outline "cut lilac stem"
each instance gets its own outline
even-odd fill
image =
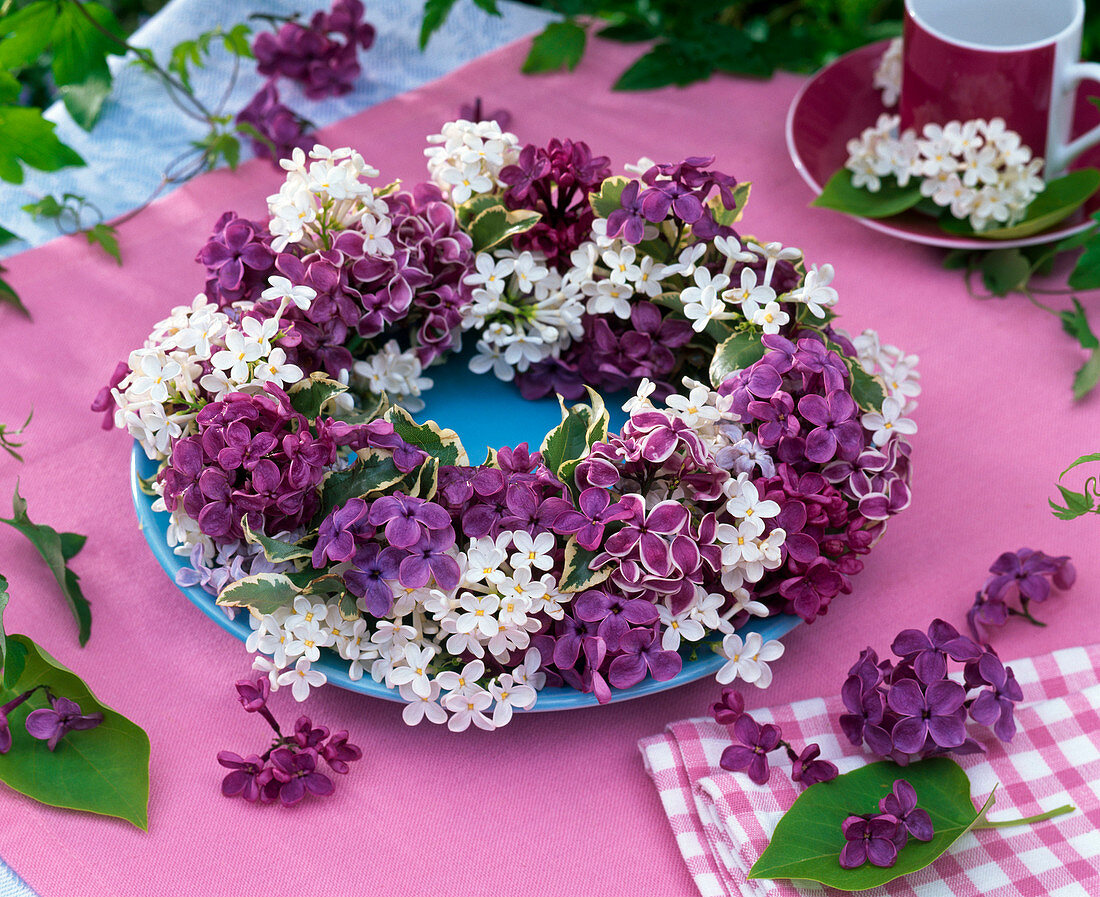
[[[998,828],[1037,823],[1076,811],[1076,807],[1067,804],[1043,813],[1024,818],[994,821],[984,818],[974,824],[972,829],[985,829]]]

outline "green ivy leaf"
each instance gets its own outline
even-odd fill
[[[482,212],[490,208],[498,207],[505,210],[501,197],[491,194],[479,194],[474,196],[465,203],[456,207],[456,216],[460,224],[465,228]]]
[[[25,635],[12,635],[8,645],[19,650],[18,675],[10,679],[6,668],[3,701],[43,684],[49,686],[54,693],[76,701],[84,713],[102,712],[104,721],[94,729],[67,733],[52,753],[45,742],[31,737],[25,730],[25,717],[33,710],[49,705],[41,691],[8,715],[13,744],[11,751],[0,756],[0,778],[11,788],[47,805],[121,818],[142,829],[148,829],[149,760],[150,746],[148,737],[140,727],[100,701],[77,675],[61,664]]]
[[[513,237],[530,229],[541,217],[540,213],[521,209],[509,211],[501,205],[494,205],[479,213],[470,223],[468,231],[473,243],[474,252],[488,251]]]
[[[232,54],[241,58],[249,59],[254,58],[249,39],[253,31],[246,23],[239,23],[222,35],[222,43],[226,50]]]
[[[0,303],[12,305],[24,315],[29,318],[31,317],[29,311],[23,303],[20,297],[7,281],[0,277]],[[5,273],[7,269],[0,265],[0,274]]]
[[[109,76],[93,73],[82,82],[60,86],[59,93],[71,117],[86,131],[90,131],[101,113],[104,104],[112,89],[112,82]]]
[[[267,536],[262,532],[255,532],[248,526],[247,515],[243,515],[241,522],[242,529],[247,542],[260,545],[266,558],[270,561],[277,563],[309,558],[312,554],[312,548],[305,546],[300,543],[287,543]]]
[[[946,851],[979,820],[993,803],[992,793],[980,812],[973,806],[967,774],[952,760],[936,756],[902,768],[889,761],[877,762],[805,789],[777,826],[768,847],[747,874],[750,879],[799,879],[819,882],[844,891],[864,890],[926,867]],[[838,857],[846,842],[841,827],[848,815],[878,812],[879,800],[892,790],[894,780],[904,777],[916,790],[918,806],[928,811],[936,833],[928,843],[910,838],[894,866],[886,868],[867,865],[854,869],[841,868]]]
[[[94,225],[83,232],[88,240],[89,245],[98,246],[121,266],[122,261],[115,228],[103,222]]]
[[[442,26],[457,0],[426,0],[419,38],[419,46],[422,51],[427,45],[432,34]]]
[[[606,564],[594,572],[590,565],[599,552],[581,548],[576,541],[576,536],[570,536],[565,549],[563,570],[559,585],[561,591],[571,593],[580,592],[591,588],[608,578],[611,572],[611,564]]]
[[[0,19],[0,64],[0,69],[19,70],[32,65],[41,57],[49,43],[54,24],[61,6],[49,0],[38,0]]]
[[[1058,245],[1059,250],[1075,248],[1079,246],[1084,246],[1084,250],[1079,257],[1068,279],[1068,284],[1071,288],[1083,290],[1100,288],[1100,228],[1094,226],[1080,234],[1081,242],[1074,245],[1065,245],[1072,237]],[[1093,219],[1100,220],[1094,214]]]
[[[287,574],[279,573],[260,573],[241,579],[223,588],[217,599],[217,603],[222,606],[247,607],[262,615],[270,614],[282,607],[290,606],[301,590]]]
[[[5,660],[5,656],[7,652],[6,635],[3,623],[3,614],[9,600],[8,590],[8,583],[5,577],[0,574],[0,669],[4,666]]]
[[[78,575],[68,567],[66,562],[82,548],[86,537],[73,533],[59,533],[48,525],[32,523],[27,513],[27,502],[20,496],[17,483],[13,498],[13,515],[12,519],[0,518],[0,523],[4,523],[18,530],[31,542],[47,564],[54,576],[77,622],[79,643],[83,647],[90,637],[91,607],[80,588]]]
[[[469,464],[468,456],[457,434],[453,430],[441,428],[435,421],[428,421],[423,424],[417,424],[406,410],[395,406],[386,412],[385,419],[393,425],[396,433],[408,443],[421,449],[439,460],[439,464],[464,466]]]
[[[347,469],[327,474],[322,486],[321,507],[318,513],[317,523],[335,508],[341,506],[352,498],[365,498],[373,494],[382,492],[402,480],[406,475],[395,466],[391,455],[368,449],[358,452],[355,462]]]
[[[586,30],[575,22],[568,20],[548,24],[543,31],[534,38],[529,52],[522,66],[522,71],[528,74],[555,71],[565,68],[572,72],[579,63],[584,54],[586,42]]]
[[[62,88],[61,94],[67,108],[77,123],[87,131],[92,128],[112,87],[112,78],[107,62],[107,56],[125,52],[122,46],[123,34],[114,14],[101,4],[93,2],[60,4],[50,35],[52,54],[51,68],[55,83]],[[109,34],[114,34],[117,40],[112,40]]]
[[[1057,486],[1065,502],[1065,506],[1059,506],[1055,501],[1047,499],[1052,511],[1057,518],[1063,520],[1071,520],[1093,511],[1093,501],[1089,495],[1075,492],[1059,484]]]
[[[200,141],[193,141],[192,145],[203,151],[207,167],[211,169],[218,167],[219,161],[223,159],[230,169],[235,171],[239,163],[240,153],[240,141],[233,133],[213,131]]]
[[[851,388],[851,395],[862,410],[870,412],[879,412],[888,394],[884,384],[880,377],[869,374],[860,366],[858,362],[840,353],[848,365],[852,381]]]
[[[1100,461],[1100,453],[1094,453],[1081,456],[1073,462],[1058,476],[1060,480],[1063,476],[1071,470],[1083,464]]]
[[[715,351],[710,367],[710,377],[714,388],[718,388],[725,379],[735,372],[748,367],[763,357],[766,349],[757,335],[750,332],[742,332],[734,334],[721,343]]]
[[[939,220],[941,228],[949,233],[976,237],[982,239],[994,240],[1017,239],[1040,233],[1069,217],[1093,195],[1100,186],[1100,171],[1092,167],[1074,171],[1047,183],[1045,189],[1031,202],[1023,219],[1013,226],[976,231],[965,221],[948,215]]]
[[[1025,255],[1017,248],[992,250],[982,257],[979,264],[983,282],[988,290],[996,296],[1004,297],[1013,291],[1022,289],[1027,283],[1031,273],[1031,264]]]
[[[1094,349],[1085,363],[1075,374],[1073,386],[1074,400],[1080,400],[1090,393],[1100,382],[1100,350]]]
[[[17,78],[9,72],[4,70],[0,70],[0,105],[5,105],[13,103],[16,101],[21,91],[21,87]]]
[[[41,110],[31,107],[10,107],[0,107],[0,132],[5,136],[0,142],[0,179],[15,183],[22,183],[23,174],[20,162],[33,168],[44,171],[54,171],[67,166],[83,166],[85,162],[75,151],[60,141],[54,132],[56,125],[42,117]]]
[[[698,80],[705,80],[715,69],[710,57],[693,52],[691,48],[668,42],[661,42],[627,68],[613,85],[613,90],[630,91],[654,89],[671,85],[683,86]]]
[[[810,205],[831,209],[860,217],[876,219],[890,217],[912,208],[921,200],[919,183],[914,182],[902,189],[894,180],[883,180],[880,190],[875,193],[852,185],[852,172],[842,168],[828,180],[821,193]]]
[[[630,179],[623,176],[613,176],[607,178],[601,183],[600,190],[589,194],[589,202],[596,216],[602,218],[607,218],[612,212],[621,208],[621,196],[626,186],[630,183]]]
[[[313,372],[308,378],[293,385],[288,392],[292,407],[311,421],[320,416],[324,408],[331,400],[347,391],[347,386],[331,379],[321,372]]]
[[[1063,310],[1060,315],[1064,331],[1078,341],[1082,348],[1089,350],[1100,348],[1100,342],[1091,330],[1086,313],[1080,302],[1074,297],[1072,301],[1074,306],[1073,310]]]

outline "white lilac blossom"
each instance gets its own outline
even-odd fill
[[[919,134],[914,128],[898,133],[899,117],[882,113],[875,124],[847,143],[848,158],[844,166],[852,173],[852,185],[873,192],[881,191],[883,179],[891,176],[903,188],[912,179],[919,180],[921,195],[949,211],[953,217],[968,221],[976,231],[1011,225],[1022,219],[1030,202],[1046,187],[1039,174],[1044,162],[1021,143],[1019,134],[1007,129],[1002,118],[927,124]]]
[[[430,178],[456,205],[466,202],[474,195],[489,193],[500,185],[499,174],[505,166],[514,162],[518,156],[518,138],[513,134],[502,131],[495,121],[475,122],[457,120],[445,124],[439,133],[426,138],[432,146],[425,150]]]
[[[900,96],[902,76],[902,42],[901,38],[894,38],[888,45],[881,58],[873,76],[873,86],[882,92],[882,103],[884,107],[891,108],[896,105]]]
[[[402,406],[413,413],[424,409],[422,394],[433,386],[433,380],[423,375],[423,368],[415,349],[401,351],[396,340],[389,340],[379,352],[362,361],[356,361],[352,368],[354,376],[370,392],[378,396],[384,396],[391,402]]]

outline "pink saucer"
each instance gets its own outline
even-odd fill
[[[791,158],[797,170],[810,187],[819,195],[823,185],[847,160],[846,144],[865,128],[873,125],[882,112],[895,112],[882,106],[880,91],[873,87],[873,74],[889,41],[880,41],[848,53],[824,68],[803,85],[792,102],[786,121],[786,141]],[[1099,193],[1089,199],[1081,210],[1048,231],[1019,239],[998,241],[954,236],[944,233],[930,217],[911,211],[886,219],[855,219],[870,228],[906,240],[953,249],[988,249],[1018,247],[1052,242],[1083,230],[1093,224],[1090,215],[1100,209]],[[1078,94],[1074,133],[1080,133],[1100,121],[1100,111],[1087,102],[1087,93],[1082,89]],[[1094,148],[1077,159],[1070,168],[1100,167],[1100,148]]]

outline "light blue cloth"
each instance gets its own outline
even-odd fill
[[[117,58],[114,62],[115,88],[95,129],[89,134],[74,123],[59,103],[47,113],[58,125],[57,134],[83,156],[88,166],[46,174],[28,169],[24,185],[0,184],[0,225],[24,238],[0,248],[0,258],[46,242],[59,234],[53,222],[34,222],[19,207],[50,193],[60,196],[64,191],[84,195],[108,220],[140,205],[159,184],[166,166],[188,149],[188,142],[202,137],[205,130],[166,101],[163,89],[150,77]],[[500,19],[477,11],[470,0],[461,0],[423,54],[417,43],[423,4],[417,0],[366,0],[366,19],[378,29],[374,46],[360,56],[363,72],[352,94],[320,102],[306,100],[295,86],[284,81],[279,84],[283,102],[321,127],[442,76],[475,58],[542,27],[550,17],[540,9],[504,2]],[[231,26],[253,11],[285,16],[297,11],[306,15],[332,4],[318,0],[266,0],[253,4],[220,0],[173,0],[133,35],[130,43],[151,48],[161,62],[175,43],[218,25]],[[216,104],[233,66],[227,54],[215,50],[208,68],[193,79],[202,98]],[[238,111],[264,81],[251,66],[246,66],[226,105],[226,111]],[[35,897],[35,893],[0,860],[0,897]],[[493,109],[491,93],[484,98]]]
[[[158,81],[120,58],[112,58],[116,86],[94,131],[86,132],[73,122],[59,102],[46,115],[57,123],[57,135],[82,155],[88,166],[47,173],[26,169],[26,182],[18,186],[0,182],[0,225],[23,239],[0,247],[0,258],[54,239],[59,233],[53,221],[34,222],[20,207],[49,194],[75,193],[86,197],[109,220],[139,205],[158,187],[167,166],[188,150],[190,142],[205,136],[205,128],[171,105]],[[503,3],[501,17],[491,17],[476,9],[471,0],[461,0],[422,54],[417,45],[423,3],[418,0],[366,0],[366,19],[378,29],[374,47],[359,56],[364,70],[351,94],[335,99],[308,101],[297,86],[283,78],[278,85],[283,103],[319,126],[334,122],[443,75],[475,58],[542,27],[549,18],[546,12],[519,4]],[[315,10],[331,6],[329,0],[266,0],[254,3],[219,0],[173,0],[131,37],[133,45],[149,47],[163,65],[175,43],[218,25],[230,27],[255,12],[286,16],[299,11],[307,18]],[[206,67],[193,78],[198,95],[210,107],[217,105],[232,68],[231,56],[216,44]],[[225,107],[226,113],[239,111],[264,82],[252,64],[245,64]],[[484,98],[492,109],[491,93]],[[257,31],[267,24],[254,22]]]

